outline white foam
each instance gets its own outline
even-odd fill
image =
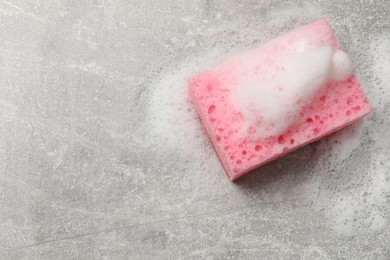
[[[168,73],[158,82],[149,102],[149,117],[150,137],[155,141],[157,149],[168,150],[178,150],[182,153],[191,154],[191,149],[186,149],[182,144],[188,137],[192,138],[191,148],[197,150],[207,145],[207,139],[202,130],[200,124],[196,118],[196,114],[187,97],[187,78],[191,70],[187,65],[178,70],[174,74]]]
[[[337,50],[333,55],[332,60],[332,66],[331,79],[335,81],[342,81],[346,79],[353,73],[353,69],[352,62],[350,58],[345,52],[341,50]]]
[[[243,134],[246,134],[246,130],[251,126],[260,127],[261,131],[257,131],[255,138],[262,138],[279,135],[286,131],[289,126],[296,120],[296,117],[304,105],[310,102],[315,93],[330,80],[340,81],[345,79],[352,74],[353,71],[351,62],[347,54],[342,51],[337,51],[333,54],[331,47],[326,45],[322,47],[309,49],[306,45],[311,41],[303,39],[296,45],[291,46],[291,53],[286,54],[286,56],[280,57],[276,54],[267,55],[258,59],[256,63],[264,67],[268,59],[273,59],[275,66],[268,66],[253,75],[248,75],[246,70],[237,75],[238,83],[234,92],[231,98],[237,110],[243,114],[246,120],[246,124],[243,130]],[[283,69],[275,69],[276,66],[283,67]],[[252,61],[249,62],[254,66]]]

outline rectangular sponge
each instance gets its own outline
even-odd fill
[[[371,111],[371,107],[352,69],[351,61],[346,53],[339,49],[339,44],[334,33],[326,19],[320,19],[310,24],[299,27],[265,43],[256,48],[244,51],[225,60],[213,68],[189,79],[189,96],[197,112],[213,146],[230,180],[234,180],[250,171],[300,147],[317,140],[355,122]]]

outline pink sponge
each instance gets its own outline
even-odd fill
[[[338,41],[325,18],[291,31],[256,48],[245,51],[230,58],[213,68],[191,79],[189,83],[189,95],[230,180],[234,180],[256,168],[304,145],[315,141],[353,123],[370,112],[371,108],[353,71],[350,59],[339,47]]]

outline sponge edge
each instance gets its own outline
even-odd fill
[[[254,49],[244,51],[224,61],[215,67],[189,80],[189,96],[220,159],[230,180],[234,180],[248,172],[304,145],[312,142],[355,122],[368,113],[371,109],[356,77],[353,73],[348,56],[340,50],[337,40],[326,19],[322,19],[291,31],[268,42]],[[295,81],[290,79],[277,85],[282,89],[295,85],[302,95],[297,97],[297,92],[287,91],[285,98],[270,98],[270,94],[262,89],[253,91],[252,86],[259,85],[274,88],[278,77],[278,66],[285,65],[286,61],[278,63],[274,60],[282,59],[290,53],[304,53],[310,51],[312,55],[322,57],[321,61],[326,61],[334,65],[329,68],[320,64],[315,64],[328,80],[310,81]],[[270,71],[274,77],[266,79],[263,75],[270,75]],[[306,87],[302,88],[302,82],[306,82]],[[330,50],[333,56],[327,55]],[[257,99],[264,102],[256,103]],[[313,49],[318,51],[313,53]]]

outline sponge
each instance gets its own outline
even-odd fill
[[[302,146],[317,140],[355,122],[370,112],[371,108],[353,71],[351,60],[346,53],[339,49],[339,44],[334,33],[326,19],[320,19],[310,24],[299,27],[267,42],[256,48],[244,51],[225,60],[215,67],[189,79],[189,96],[197,112],[213,146],[230,180],[234,180],[254,169]]]

